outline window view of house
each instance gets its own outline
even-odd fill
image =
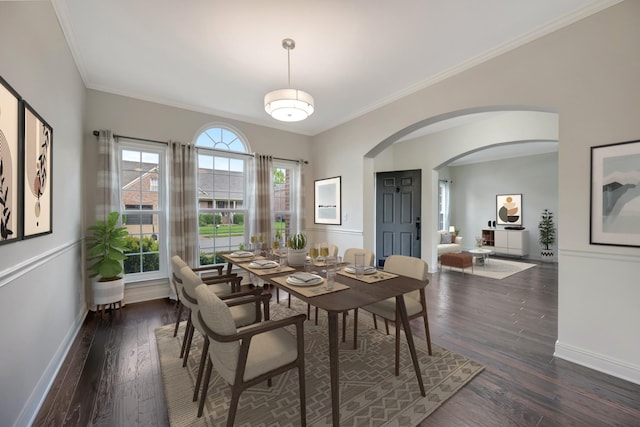
[[[247,178],[246,174],[248,157],[245,143],[233,132],[227,129],[218,127],[208,129],[201,134],[196,141],[197,153],[197,175],[198,237],[199,261],[201,266],[224,262],[215,255],[220,252],[229,252],[237,248],[246,241],[245,230],[245,220],[247,216]]]
[[[129,281],[143,280],[158,277],[166,270],[165,263],[160,250],[165,238],[164,225],[165,210],[163,193],[162,176],[164,157],[163,147],[143,148],[136,149],[136,144],[124,142],[120,150],[121,216],[129,234],[125,251],[127,258],[124,262],[125,272]]]

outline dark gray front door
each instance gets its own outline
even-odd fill
[[[376,242],[376,265],[382,267],[387,256],[395,254],[417,257],[421,256],[420,228],[421,206],[421,170],[385,172],[376,174]]]

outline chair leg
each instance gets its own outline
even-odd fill
[[[395,375],[399,377],[400,365],[400,330],[399,313],[396,313],[395,330],[396,328],[395,347]],[[411,333],[408,330],[407,333]]]
[[[432,348],[431,344],[429,327],[428,322],[428,318],[427,313],[425,308],[424,318],[424,322],[425,332],[428,349],[428,353],[431,357],[432,353]]]
[[[193,401],[196,402],[198,399],[199,389],[201,384],[202,378],[208,355],[208,349],[210,341],[209,342],[208,336],[204,336],[204,340],[203,345],[201,357],[196,383],[194,389]]]
[[[186,367],[187,363],[193,336],[195,327],[191,323],[188,338],[183,359],[183,367]]]
[[[347,317],[347,313],[349,313],[345,311],[346,312],[343,312],[342,335],[342,342],[346,342],[346,331]]]
[[[180,354],[180,358],[184,357],[184,355],[186,348],[186,344],[191,325],[191,317],[189,313],[189,315],[187,321],[183,338],[183,341]],[[190,308],[189,311],[190,312]]]
[[[353,337],[353,349],[356,350],[357,348],[357,336],[358,318],[358,308],[354,309],[354,313],[353,332],[354,330]]]
[[[183,306],[181,302],[177,300],[178,310],[175,328],[173,336],[176,337],[178,332],[179,326],[180,321],[183,308]]]
[[[289,293],[288,298],[288,308],[291,308],[291,296]]]
[[[299,383],[300,404],[301,422],[301,426],[304,427],[306,426],[306,396],[305,373],[305,369],[304,364],[301,364],[298,369]]]
[[[239,401],[241,391],[238,387],[237,391],[232,385],[232,394],[230,403],[228,416],[227,423],[227,427],[234,427],[235,418]]]
[[[199,417],[201,417],[203,413],[204,403],[205,403],[210,379],[211,373],[213,366],[211,361],[209,357],[207,357],[207,366],[202,386],[202,392],[197,415]]]

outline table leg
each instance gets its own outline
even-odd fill
[[[413,337],[411,330],[405,303],[403,295],[398,295],[396,298],[396,302],[399,313],[402,320],[402,324],[404,329],[406,338],[408,343],[414,367],[417,377],[422,397],[427,395],[426,394],[423,382],[414,342]]]
[[[330,370],[331,386],[332,412],[333,426],[339,426],[340,422],[339,405],[340,405],[339,390],[339,340],[338,313],[336,312],[328,311],[329,345]]]
[[[227,262],[227,269],[226,274],[231,274],[233,265],[231,262]]]

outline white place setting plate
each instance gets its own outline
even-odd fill
[[[247,251],[238,251],[230,253],[230,256],[238,258],[245,258],[252,257],[255,255],[251,252]]]
[[[256,260],[248,264],[249,269],[250,268],[259,269],[268,269],[275,268],[279,267],[279,263],[276,262],[271,260]]]
[[[368,266],[364,268],[364,274],[367,275],[376,273],[376,268],[372,266]],[[344,271],[348,273],[355,274],[356,270],[354,265],[348,265],[344,267]]]
[[[287,283],[291,285],[300,286],[314,286],[322,283],[324,279],[320,276],[315,274],[303,272],[297,272],[287,277]]]

